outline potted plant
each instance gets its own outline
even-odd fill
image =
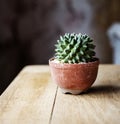
[[[95,50],[94,52],[95,45],[93,44],[93,40],[87,35],[86,34],[82,35],[83,34],[77,34],[73,33],[71,34],[67,33],[63,36],[60,36],[60,38],[57,42],[55,52],[56,52],[54,57],[49,60],[49,62],[51,73],[53,79],[61,89],[63,93],[79,94],[82,92],[84,92],[89,89],[96,79],[98,70],[99,63],[99,59],[95,57]]]

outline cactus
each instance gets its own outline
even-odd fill
[[[56,46],[55,53],[56,51],[55,55],[55,59],[62,63],[74,63],[89,62],[94,61],[95,57],[95,50],[94,52],[95,45],[93,44],[93,40],[87,35],[86,34],[82,35],[83,34],[77,34],[73,33],[71,34],[67,33],[63,36],[60,36],[60,39],[56,41],[59,42],[54,46]]]

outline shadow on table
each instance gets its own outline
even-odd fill
[[[101,93],[105,94],[108,93],[106,94],[116,93],[120,93],[120,86],[110,85],[100,85],[98,86],[94,86],[90,88],[87,92],[89,94],[101,94]]]

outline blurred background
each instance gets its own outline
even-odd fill
[[[108,63],[119,64],[120,62],[119,56],[120,48],[120,24],[119,26],[120,18],[120,0],[98,0],[100,1],[94,0],[0,0],[0,95],[14,78],[18,73],[25,65],[38,64],[48,64],[48,59],[54,55],[54,45],[59,37],[59,35],[63,35],[65,33],[73,33],[71,32],[80,33],[85,33],[89,35],[93,38],[96,45],[96,56],[100,58],[100,63]],[[118,57],[117,59],[116,54]]]

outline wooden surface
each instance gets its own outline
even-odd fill
[[[97,79],[93,86],[90,88],[86,94],[76,95],[62,94],[59,88],[53,82],[50,75],[49,66],[29,66],[24,68],[10,85],[6,90],[0,97],[0,124],[120,124],[120,65],[100,65]]]

